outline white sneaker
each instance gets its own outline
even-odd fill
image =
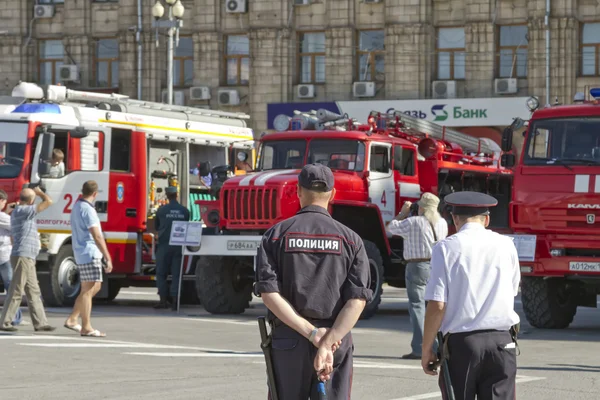
[[[18,326],[27,326],[31,325],[31,322],[27,321],[26,319],[22,319],[20,323],[19,322]]]

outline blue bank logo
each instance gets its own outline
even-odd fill
[[[435,117],[434,121],[443,121],[447,120],[448,116],[448,113],[444,110],[445,104],[441,104],[443,105],[436,105],[432,106],[431,111],[432,115],[436,116]]]

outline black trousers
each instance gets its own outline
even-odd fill
[[[516,350],[509,331],[498,331],[491,330],[452,334],[448,337],[448,369],[456,400],[514,400],[515,398],[517,364],[516,359]],[[443,376],[440,372],[439,384],[445,400]]]
[[[316,372],[314,368],[314,360],[318,349],[305,338],[286,325],[282,324],[273,328],[272,335],[272,355],[276,385],[279,400],[318,400],[317,387],[318,381]],[[328,400],[350,400],[353,368],[353,345],[351,332],[342,339],[342,344],[334,354],[334,369],[330,380],[325,383]],[[317,323],[313,322],[314,326],[323,327]]]

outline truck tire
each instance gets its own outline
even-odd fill
[[[537,328],[546,329],[563,329],[568,327],[573,320],[577,310],[577,304],[573,296],[569,294],[564,280],[560,279],[545,279],[537,277],[523,277],[521,284],[521,296],[522,304],[526,318],[529,324]]]
[[[78,295],[81,289],[81,284],[79,278],[79,273],[77,269],[71,244],[63,245],[49,266],[49,276],[41,286],[42,296],[47,306],[62,307],[66,307],[73,306]]]
[[[379,249],[376,244],[370,241],[363,240],[364,246],[370,263],[371,281],[370,289],[373,290],[373,296],[372,301],[367,304],[361,315],[360,319],[368,319],[375,315],[381,302],[381,298],[383,291],[384,266],[382,257]]]
[[[108,296],[106,299],[107,302],[111,302],[116,299],[120,291],[121,287],[118,283],[109,281],[108,284],[109,284],[108,289]]]
[[[241,314],[247,309],[252,298],[252,292],[253,282],[245,276],[253,273],[253,265],[243,261],[244,259],[236,257],[214,257],[200,257],[197,263],[195,274],[196,278],[196,286],[199,298],[201,303],[208,312],[212,314]]]

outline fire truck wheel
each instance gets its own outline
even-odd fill
[[[54,261],[49,267],[49,273],[50,277],[49,281],[42,290],[44,302],[48,305],[57,307],[72,306],[79,294],[81,286],[72,248],[69,243],[61,248],[54,259]]]
[[[363,240],[363,243],[370,263],[371,279],[371,290],[373,290],[373,298],[371,302],[367,304],[361,315],[361,319],[368,319],[375,315],[378,309],[383,291],[384,263],[380,251],[376,244],[370,241]]]
[[[573,320],[577,310],[577,304],[573,295],[570,293],[566,283],[563,279],[545,279],[538,277],[522,277],[521,288],[521,298],[524,312],[529,323],[536,328],[547,329],[563,329],[568,327]]]
[[[252,263],[241,257],[214,257],[200,257],[197,263],[196,270],[196,286],[201,303],[207,311],[213,314],[241,314],[247,309],[252,298],[252,288],[253,282],[251,278],[254,273]]]

